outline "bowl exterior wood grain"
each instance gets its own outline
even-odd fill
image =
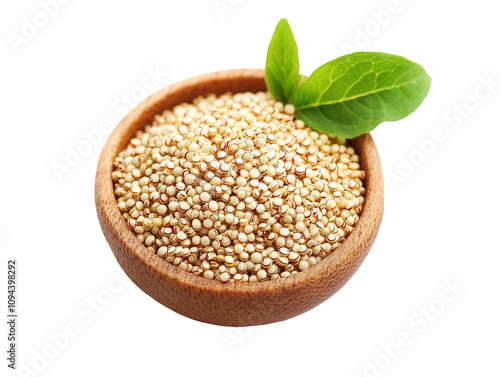
[[[365,258],[376,237],[381,222],[383,210],[383,182],[380,161],[374,142],[368,133],[350,141],[360,157],[362,167],[367,173],[365,182],[366,192],[364,209],[352,232],[332,254],[311,268],[290,277],[273,281],[249,283],[224,283],[199,277],[179,269],[145,248],[128,227],[117,206],[111,176],[114,159],[134,136],[136,132],[152,121],[155,115],[184,102],[190,102],[199,95],[232,93],[248,91],[253,92],[267,90],[264,78],[264,71],[260,69],[242,69],[212,73],[196,77],[174,84],[159,91],[149,97],[132,110],[118,125],[108,139],[102,151],[97,167],[95,191],[97,214],[104,234],[119,264],[134,283],[157,301],[180,314],[200,321],[227,326],[248,326],[265,324],[285,320],[305,312],[323,302],[340,289],[356,271]]]

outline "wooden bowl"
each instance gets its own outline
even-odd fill
[[[143,246],[128,227],[117,206],[111,176],[114,159],[140,129],[152,121],[155,115],[184,102],[189,102],[199,95],[222,94],[226,92],[263,91],[267,90],[264,78],[264,71],[260,69],[240,69],[212,73],[188,79],[169,86],[151,95],[130,112],[118,125],[107,140],[99,159],[96,176],[95,197],[98,217],[104,234],[118,262],[132,281],[146,293],[162,304],[182,315],[204,322],[227,326],[243,326],[260,325],[285,320],[305,312],[320,304],[340,289],[350,278],[362,263],[375,239],[381,222],[383,211],[383,183],[381,165],[375,145],[370,135],[366,134],[351,141],[360,157],[362,167],[366,172],[366,193],[364,209],[352,232],[334,252],[319,263],[304,271],[286,278],[272,281],[245,283],[225,283],[196,276],[170,264]]]

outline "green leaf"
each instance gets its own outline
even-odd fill
[[[285,104],[292,103],[295,92],[301,81],[301,77],[299,73],[299,62],[297,45],[290,27],[286,19],[281,19],[278,24],[275,30],[268,48],[265,71],[265,77],[268,89],[276,99]]]
[[[353,138],[374,129],[379,124],[386,121],[397,121],[411,114],[422,102],[430,89],[431,79],[421,66],[400,56],[373,52],[359,52],[343,56],[323,65],[313,72],[311,76],[301,83],[296,92],[294,103],[296,110],[295,116],[311,127],[319,131],[348,138]]]

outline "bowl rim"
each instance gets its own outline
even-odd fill
[[[130,138],[125,142],[123,136],[132,128],[143,129],[147,122],[138,128],[137,123],[144,111],[156,106],[167,96],[192,85],[212,82],[216,80],[229,80],[240,77],[253,78],[264,81],[264,69],[234,69],[205,74],[177,82],[159,90],[148,97],[131,110],[116,126],[105,143],[98,162],[95,184],[95,200],[100,222],[106,221],[110,224],[113,235],[124,242],[136,261],[156,270],[163,278],[175,284],[186,286],[197,291],[211,291],[217,293],[252,296],[258,293],[277,294],[284,290],[292,290],[319,278],[335,279],[334,272],[351,262],[350,255],[364,243],[371,246],[374,240],[381,222],[383,210],[383,179],[379,156],[374,142],[369,133],[362,135],[355,139],[351,140],[351,144],[357,144],[356,152],[359,156],[359,145],[363,146],[363,156],[360,155],[361,166],[367,172],[364,184],[366,190],[363,210],[358,221],[349,235],[332,253],[313,266],[290,277],[260,282],[223,282],[213,279],[207,279],[182,270],[149,251],[137,238],[127,224],[119,210],[114,192],[114,184],[111,177],[114,159],[121,150],[120,146],[128,145]],[[368,253],[369,248],[357,261],[359,266]],[[375,225],[370,219],[375,217]],[[353,272],[344,283],[352,276]]]

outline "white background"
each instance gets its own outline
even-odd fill
[[[261,376],[273,374],[335,376],[499,376],[500,334],[498,216],[498,172],[500,65],[498,8],[493,0],[458,1],[400,0],[396,15],[388,0],[306,2],[241,0],[203,1],[69,1],[45,17],[39,1],[2,2],[0,9],[0,93],[2,132],[0,137],[1,185],[1,312],[6,312],[6,258],[18,258],[19,328],[18,364],[31,369],[31,373],[10,372],[2,355],[0,375],[66,376],[143,375]],[[95,213],[93,188],[96,162],[109,131],[98,131],[101,124],[116,124],[123,115],[123,96],[132,96],[133,104],[164,86],[195,75],[230,68],[264,67],[267,47],[277,21],[287,16],[296,37],[301,61],[301,73],[309,75],[316,67],[345,53],[343,46],[400,54],[421,64],[433,78],[431,92],[419,110],[401,122],[384,124],[372,133],[379,149],[386,177],[385,214],[377,241],[361,268],[344,288],[325,303],[303,315],[281,323],[241,330],[199,323],[172,312],[143,293],[125,277],[117,281],[115,275],[121,271],[102,234]],[[58,177],[54,169],[93,132],[102,136],[84,157]],[[423,154],[416,144],[440,131],[444,135]],[[395,342],[402,331],[412,341],[385,351],[383,346]],[[164,72],[145,89],[140,87],[152,69]],[[7,325],[0,332],[1,354],[5,356]],[[35,19],[39,26],[32,34],[22,25]],[[449,284],[458,284],[455,293],[446,290]],[[60,335],[69,325],[71,337]],[[96,309],[90,309],[92,299],[98,299]],[[493,81],[489,91],[481,82]],[[427,307],[432,318],[421,314]],[[448,303],[440,300],[444,289]],[[466,107],[460,116],[458,106]],[[109,294],[110,283],[116,292]]]

